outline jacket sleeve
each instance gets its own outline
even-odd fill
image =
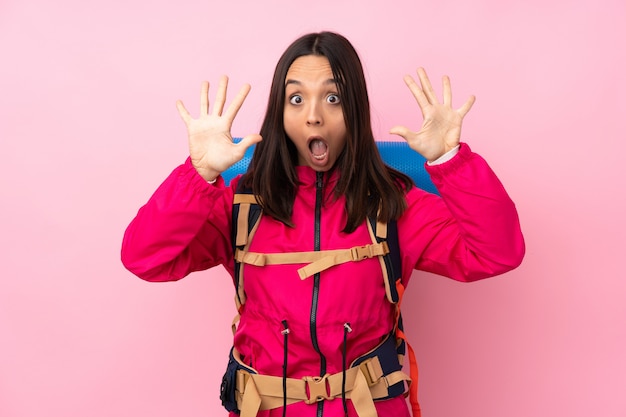
[[[195,171],[188,158],[185,163],[176,168],[160,186],[145,205],[139,211],[125,231],[121,251],[122,262],[127,269],[142,279],[149,281],[169,281],[181,279],[193,271],[203,270],[221,264],[231,269],[232,251],[230,236],[231,225],[232,193],[230,187],[225,187],[223,180],[220,176],[215,184],[209,184]]]
[[[525,246],[516,209],[501,183],[482,157],[472,152],[469,145],[462,143],[457,155],[445,163],[426,168],[440,193],[441,197],[413,188],[407,195],[407,210],[398,222],[399,235],[403,264],[403,276],[405,280],[410,276],[412,269],[418,269],[449,277],[461,281],[473,281],[505,273],[519,266],[524,256]]]

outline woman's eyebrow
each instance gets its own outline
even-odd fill
[[[298,80],[292,79],[287,79],[285,82],[285,86],[292,84],[297,85],[302,85],[302,82]],[[327,80],[323,82],[323,85],[328,85],[332,84],[336,85],[337,83],[336,79],[332,78],[331,79],[327,79]]]

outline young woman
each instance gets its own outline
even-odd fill
[[[238,408],[243,417],[258,415],[329,416],[410,416],[403,394],[405,377],[399,367],[396,349],[397,319],[392,275],[395,267],[400,294],[415,268],[465,282],[501,274],[518,266],[524,255],[524,243],[515,206],[486,162],[460,141],[462,121],[474,102],[473,96],[458,109],[452,109],[450,79],[443,78],[443,102],[437,98],[424,69],[418,69],[419,84],[408,76],[404,79],[423,113],[424,122],[418,133],[400,125],[391,130],[429,161],[426,167],[442,197],[415,188],[408,177],[384,165],[377,150],[370,123],[369,101],[361,63],[352,45],[342,35],[326,32],[304,35],[287,48],[276,67],[264,121],[259,134],[251,134],[235,145],[229,130],[250,88],[245,85],[225,111],[227,79],[221,78],[212,108],[209,112],[208,83],[202,83],[199,117],[194,119],[179,101],[178,110],[187,127],[190,155],[184,164],[176,168],[138,213],[124,235],[121,260],[130,271],[148,281],[178,280],[193,272],[223,264],[236,280],[241,322],[235,331],[233,354],[222,392],[227,409]],[[242,158],[247,147],[257,144],[249,171],[226,186],[220,174]],[[247,226],[236,226],[248,218],[242,207],[260,207],[263,213],[254,227],[254,237],[246,240]],[[383,244],[374,235],[388,229],[392,232]],[[394,264],[383,260],[391,253],[399,260]],[[255,197],[240,200],[241,192]]]

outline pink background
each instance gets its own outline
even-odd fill
[[[388,129],[395,124],[420,125],[419,111],[401,78],[423,65],[436,81],[445,73],[451,75],[457,106],[471,93],[478,99],[464,126],[464,139],[488,159],[517,203],[527,241],[527,256],[521,268],[502,277],[468,285],[416,272],[405,301],[408,332],[421,363],[420,394],[425,417],[626,416],[626,275],[623,270],[626,202],[624,157],[626,4],[623,0],[543,1],[458,0],[365,2],[361,0],[275,1],[56,0],[1,0],[0,11],[0,417],[83,416],[223,416],[217,395],[230,341],[230,321],[235,313],[231,283],[222,268],[196,274],[178,283],[149,285],[124,270],[118,256],[124,227],[165,176],[186,157],[186,135],[173,103],[180,97],[196,114],[200,81],[228,73],[236,87],[247,81],[254,87],[233,129],[237,136],[257,131],[264,111],[273,65],[289,42],[305,32],[332,28],[351,38],[365,62],[378,140],[389,140]]]

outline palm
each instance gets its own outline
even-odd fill
[[[187,126],[188,131],[189,149],[192,162],[195,167],[211,167],[216,170],[222,172],[237,161],[232,161],[229,157],[233,152],[234,145],[230,131],[231,126],[226,123],[222,117],[217,117],[210,115],[205,115],[191,121]]]
[[[251,87],[244,85],[224,114],[222,114],[225,102],[228,80],[225,76],[221,78],[212,112],[208,111],[209,107],[208,94],[209,85],[206,81],[202,84],[200,106],[200,115],[194,120],[181,102],[177,102],[178,110],[187,127],[189,149],[191,162],[201,176],[208,180],[213,179],[232,165],[242,159],[247,148],[261,140],[260,135],[248,135],[238,144],[234,144],[230,130],[233,122]]]
[[[410,139],[409,143],[410,147],[421,154],[426,153],[442,154],[458,145],[460,138],[462,118],[457,112],[438,104],[439,105],[431,105],[424,110],[424,120],[421,129]]]
[[[421,87],[409,76],[405,76],[405,82],[413,94],[422,112],[423,122],[421,129],[415,132],[404,126],[395,126],[390,133],[398,134],[406,140],[410,147],[431,162],[458,145],[460,141],[462,121],[464,117],[469,111],[475,100],[472,95],[460,109],[452,109],[452,97],[449,77],[443,77],[443,103],[439,102],[424,70],[420,68],[418,71]]]

